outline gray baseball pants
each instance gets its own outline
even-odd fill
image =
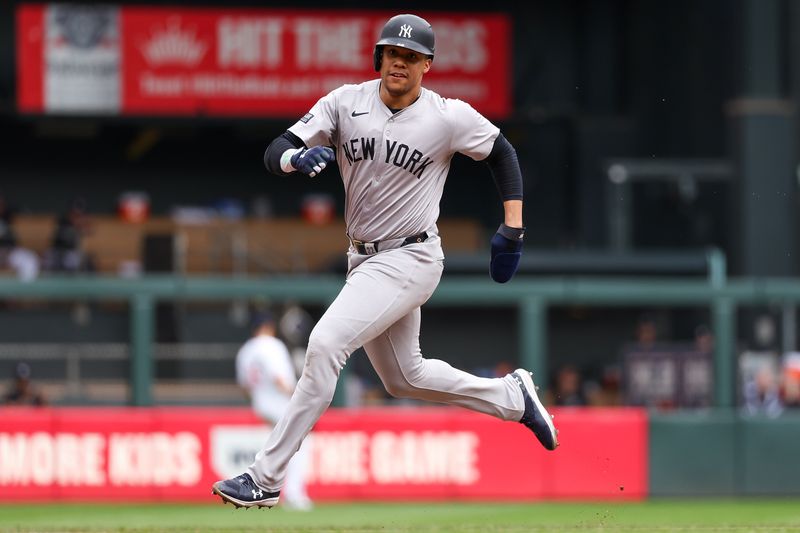
[[[270,491],[280,490],[284,482],[287,465],[305,437],[332,401],[339,374],[351,353],[362,346],[388,392],[394,396],[457,405],[505,420],[518,421],[523,416],[524,406],[521,390],[512,377],[480,378],[452,367],[443,361],[423,358],[419,345],[420,309],[437,288],[443,269],[443,255],[439,236],[433,236],[424,242],[379,252],[373,255],[348,254],[349,270],[344,287],[313,329],[309,341],[304,368],[288,407],[248,471],[259,486]]]

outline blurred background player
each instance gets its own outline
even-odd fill
[[[271,312],[261,312],[254,315],[251,324],[252,337],[240,348],[236,358],[236,374],[238,384],[243,388],[251,403],[252,409],[257,416],[274,427],[283,414],[294,391],[297,381],[295,370],[287,346],[276,335],[276,322]],[[299,510],[310,510],[313,505],[306,491],[305,480],[308,464],[307,439],[292,459],[288,466],[282,501],[286,507]]]

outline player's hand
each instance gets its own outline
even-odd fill
[[[516,272],[521,256],[525,228],[514,228],[501,224],[491,241],[491,252],[490,273],[491,277],[495,282],[504,283],[510,280]]]
[[[333,150],[326,146],[315,146],[309,149],[301,149],[293,155],[290,160],[291,165],[298,171],[313,177],[320,173],[330,162],[335,161],[335,155]]]

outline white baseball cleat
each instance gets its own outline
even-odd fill
[[[525,410],[520,422],[532,431],[543,446],[548,450],[555,450],[558,446],[558,432],[553,423],[553,416],[549,414],[539,399],[536,390],[539,388],[534,385],[532,378],[532,373],[520,368],[516,370],[511,374],[518,384],[522,392],[525,404]]]

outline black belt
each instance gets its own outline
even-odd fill
[[[388,241],[383,241],[365,242],[354,239],[351,239],[351,242],[358,254],[365,255],[371,255],[377,253],[379,250],[379,244],[382,242],[389,242],[397,239],[391,239]],[[415,243],[421,243],[427,240],[429,236],[427,232],[422,232],[422,233],[405,238],[400,245],[400,247]]]

